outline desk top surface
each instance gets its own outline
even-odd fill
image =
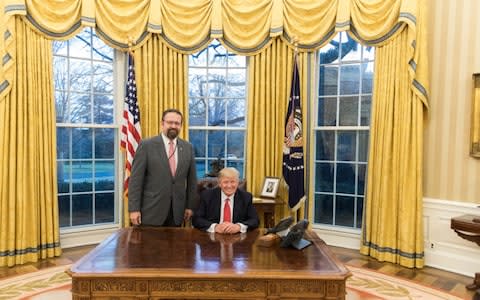
[[[480,216],[476,215],[466,214],[467,215],[462,215],[451,219],[451,227],[452,229],[465,231],[477,234],[480,234]]]
[[[316,278],[320,277],[339,278],[346,278],[351,274],[345,267],[331,252],[323,241],[314,232],[306,231],[304,238],[312,241],[312,245],[300,250],[289,248],[280,248],[278,244],[271,247],[262,247],[257,245],[257,240],[261,235],[258,229],[244,234],[228,235],[212,234],[191,228],[166,228],[132,227],[121,229],[113,234],[71,267],[69,272],[72,277],[102,276],[114,273],[120,276],[168,276],[188,277],[203,276],[242,276],[259,278],[272,276],[290,278]]]

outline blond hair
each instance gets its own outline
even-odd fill
[[[219,171],[218,176],[218,178],[219,180],[225,177],[232,178],[239,180],[239,178],[240,174],[238,170],[232,167],[226,167]]]

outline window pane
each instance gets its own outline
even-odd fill
[[[339,126],[358,126],[358,106],[359,104],[358,97],[340,97],[339,106]]]
[[[109,94],[105,95],[105,94],[101,95],[97,94],[94,97],[94,108],[93,112],[94,116],[94,124],[114,124],[114,114],[113,95]]]
[[[93,177],[92,179],[93,173],[93,167],[91,161],[73,161],[72,164],[72,174],[73,188],[73,192],[88,192],[92,191]]]
[[[369,136],[368,131],[360,131],[359,134],[359,150],[358,161],[363,162],[367,162],[368,158],[368,144]]]
[[[222,126],[222,127],[226,125],[225,114],[226,99],[210,99],[209,103],[208,120],[208,125],[211,126]]]
[[[337,166],[336,188],[336,192],[346,194],[355,194],[355,181],[356,179],[355,164],[343,163],[338,163]]]
[[[67,41],[53,41],[52,50],[54,55],[67,55],[67,51],[68,43]]]
[[[361,126],[369,126],[370,124],[371,101],[371,96],[370,95],[368,96],[362,96],[361,99]]]
[[[59,223],[60,227],[70,226],[70,198],[69,194],[64,196],[59,196],[58,199],[59,219]]]
[[[190,98],[189,101],[189,126],[205,126],[206,124],[206,102],[204,98]]]
[[[72,195],[72,226],[79,225],[85,225],[93,223],[93,211],[92,198],[92,194],[82,194],[78,195]]]
[[[245,125],[245,118],[246,120],[245,111],[245,107],[243,99],[231,99],[226,102],[228,106],[227,109],[228,118],[227,119],[226,126],[233,127],[244,127]]]
[[[196,166],[197,176],[198,178],[202,178],[205,177],[207,172],[205,171],[207,170],[206,165],[205,167],[206,161],[204,160],[196,160]]]
[[[208,64],[212,67],[226,67],[228,58],[226,49],[217,41],[214,41],[208,51],[209,60]]]
[[[114,201],[114,193],[97,193],[95,196],[95,224],[102,223],[110,223],[114,222],[114,218],[115,214],[114,209],[115,208]]]
[[[86,128],[72,128],[72,142],[74,143],[75,147],[72,148],[72,158],[76,159],[83,158],[92,158],[92,129]]]
[[[244,98],[246,95],[246,69],[229,69],[228,72],[227,82],[228,86],[227,92],[225,96],[228,97],[239,97]],[[241,101],[242,103],[245,101]]]
[[[206,157],[206,131],[204,130],[190,130],[189,133],[189,139],[192,144],[194,148],[195,153],[195,157]]]
[[[327,160],[332,161],[334,160],[335,150],[335,132],[333,131],[320,131],[316,133],[316,159],[319,160]]]
[[[206,67],[207,65],[207,52],[208,48],[206,48],[196,53],[189,56],[189,66],[194,67],[192,66]],[[192,69],[191,67],[189,71],[193,70]]]
[[[229,63],[228,61],[229,67],[240,67],[244,68],[246,65],[246,57],[244,56],[237,55],[233,55],[229,54]]]
[[[366,169],[367,165],[363,164],[359,164],[358,166],[357,181],[358,189],[357,194],[362,195],[364,195],[365,191],[365,185],[366,173]]]
[[[70,59],[69,78],[70,76],[70,90],[78,92],[87,92],[91,90],[92,84],[92,80],[91,76],[93,72],[92,73],[92,68],[91,64],[87,61],[78,59]]]
[[[346,33],[342,32],[343,33],[339,33],[342,35],[341,40],[341,50],[342,62],[353,61],[357,61],[361,60],[361,51],[362,47]]]
[[[225,155],[222,156],[230,160],[234,160],[244,158],[244,138],[245,132],[239,130],[235,131],[231,130],[233,131],[227,131],[226,135],[227,147],[227,151]]]
[[[57,164],[57,177],[58,193],[68,193],[70,192],[71,170],[70,161],[58,161]]]
[[[86,58],[91,58],[91,32],[90,28],[86,28],[76,36],[70,40],[69,41],[69,50],[70,50],[69,54],[71,57]]]
[[[316,192],[333,192],[334,178],[334,172],[335,172],[333,163],[317,163],[316,165],[315,182]]]
[[[321,126],[335,126],[336,124],[337,108],[337,98],[335,97],[324,97],[326,98],[321,98],[319,99],[318,108],[318,125]]]
[[[114,161],[95,161],[95,191],[103,191],[114,190]]]
[[[100,60],[112,63],[114,59],[114,49],[107,45],[98,37],[94,31],[93,32],[92,36],[93,44],[93,59],[96,60]]]
[[[225,97],[226,95],[225,91],[226,87],[226,70],[224,69],[211,69],[209,70],[208,79],[208,96],[211,97]]]
[[[94,130],[95,136],[95,158],[114,158],[114,133],[115,133],[113,128],[98,128]]]
[[[364,198],[362,197],[357,197],[357,205],[356,214],[357,212],[356,219],[357,221],[355,225],[356,225],[357,228],[361,228],[362,227],[363,217],[363,208]]]
[[[64,91],[68,90],[68,59],[65,57],[54,56],[53,58],[54,80],[54,87],[56,90],[60,90]],[[56,99],[59,100],[61,99]]]
[[[55,100],[56,118],[56,122],[59,123],[63,123],[68,122],[69,115],[68,98],[68,93],[64,91],[55,91]]]
[[[72,92],[70,95],[70,123],[82,123],[84,124],[91,123],[91,103],[89,94],[81,94]]]
[[[70,137],[71,133],[71,129],[69,128],[63,128],[59,127],[61,128],[57,128],[57,159],[69,159],[70,157],[70,147],[71,141]]]
[[[368,63],[362,63],[361,65],[362,71],[361,69],[362,75],[362,93],[364,94],[368,93],[372,94],[373,82],[373,69],[374,65],[373,61]]]
[[[335,225],[341,226],[354,227],[354,202],[355,198],[353,197],[340,196],[336,196],[335,217]]]
[[[338,82],[338,67],[336,66],[320,66],[319,85],[319,90],[318,94],[319,96],[330,95],[335,95],[337,94]]]
[[[337,160],[342,161],[355,161],[356,141],[356,132],[354,131],[343,131],[338,133],[337,158]]]
[[[340,86],[340,94],[344,95],[359,94],[360,78],[360,74],[359,65],[345,65],[341,67]]]
[[[100,93],[113,93],[113,65],[110,63],[93,62],[93,91]]]
[[[317,194],[315,196],[315,223],[328,224],[333,224],[333,195]]]
[[[207,69],[191,68],[189,70],[189,96],[192,97],[205,97],[207,94]]]
[[[218,130],[214,131],[209,131],[208,134],[208,157],[212,158],[223,157],[223,155],[225,148],[225,131],[221,130]]]
[[[320,49],[320,54],[319,52],[320,59],[320,61],[319,59],[321,65],[326,64],[338,63],[339,53],[339,49],[338,44],[340,41],[340,36],[338,33],[329,44],[326,45]]]

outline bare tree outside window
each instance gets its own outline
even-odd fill
[[[63,229],[76,226],[92,226],[100,224],[119,222],[115,218],[115,138],[117,127],[114,116],[113,73],[114,51],[100,40],[91,28],[87,28],[68,41],[53,41],[53,59],[57,137],[58,193],[60,225]]]
[[[215,171],[224,166],[232,166],[237,168],[243,177],[245,154],[244,156],[246,124],[246,57],[237,55],[228,51],[217,41],[213,41],[208,47],[190,56],[189,63],[189,131],[190,140],[194,146],[197,166],[197,174],[199,178],[217,175]]]

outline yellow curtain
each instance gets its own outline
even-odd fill
[[[188,55],[182,54],[167,47],[158,36],[154,36],[139,48],[134,51],[135,72],[137,85],[137,96],[140,112],[140,121],[142,133],[142,138],[146,138],[160,134],[161,130],[161,126],[162,114],[165,109],[171,108],[175,108],[183,112],[184,116],[183,124],[180,136],[186,139],[188,138],[188,92],[187,88],[188,78]],[[128,199],[124,197],[124,224],[129,224],[128,209]]]
[[[270,46],[260,53],[249,58],[249,77],[247,128],[247,138],[246,167],[245,172],[247,180],[247,189],[255,195],[259,195],[264,178],[270,176],[282,178],[283,142],[285,131],[285,121],[290,93],[294,58],[294,51],[284,42],[280,39],[274,39]],[[298,59],[300,78],[302,106],[304,118],[303,126],[304,138],[306,140],[306,109],[309,95],[307,78],[308,67],[307,54],[298,54]],[[286,200],[288,196],[287,187],[282,179],[279,192],[280,198]],[[275,215],[284,215],[288,205],[276,209],[283,210]]]
[[[11,90],[0,104],[0,141],[3,146],[0,156],[0,221],[0,266],[11,266],[28,262],[35,262],[40,259],[61,255],[57,201],[56,164],[56,131],[52,74],[52,55],[51,42],[31,30],[18,16],[12,19],[9,28],[16,37],[14,49],[17,63]]]
[[[377,48],[375,60],[375,74],[372,107],[372,120],[370,134],[370,146],[368,170],[368,179],[361,249],[361,253],[370,255],[381,261],[393,262],[408,267],[423,267],[424,263],[423,244],[423,221],[422,170],[423,102],[410,90],[410,82],[408,74],[407,39],[408,32],[404,30],[401,34],[385,45]]]

